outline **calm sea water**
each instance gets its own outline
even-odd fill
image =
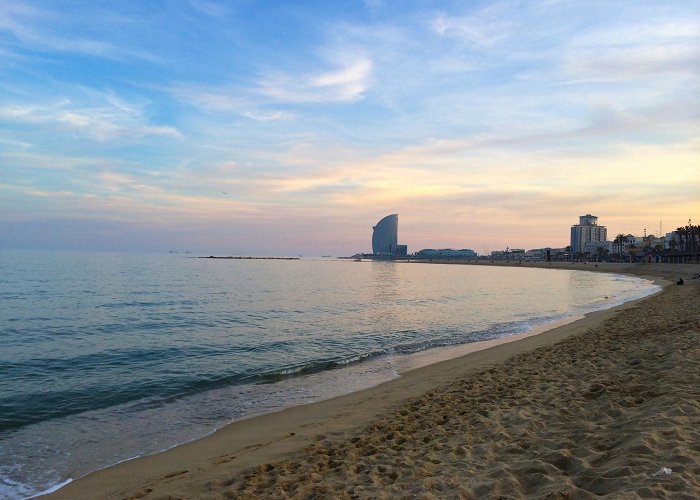
[[[325,260],[210,260],[181,255],[154,255],[4,251],[0,253],[0,497],[19,498],[30,496],[119,461],[162,450],[202,436],[235,419],[355,391],[398,377],[397,367],[406,355],[525,332],[533,327],[651,294],[658,289],[646,280],[616,275],[538,269]]]

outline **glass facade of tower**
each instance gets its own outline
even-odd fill
[[[381,256],[396,256],[397,252],[398,228],[398,214],[392,214],[383,218],[373,227],[372,244],[372,250],[374,255]]]

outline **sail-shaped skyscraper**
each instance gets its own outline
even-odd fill
[[[392,214],[383,218],[373,227],[372,244],[372,250],[374,255],[380,257],[396,257],[398,252],[398,214]]]

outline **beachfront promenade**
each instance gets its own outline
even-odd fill
[[[689,279],[700,267],[696,265],[650,264],[581,264],[553,263],[551,267],[622,273],[655,278],[666,287],[661,293],[631,304],[588,315],[582,320],[530,337],[408,372],[398,379],[364,391],[235,423],[204,439],[149,457],[128,462],[93,474],[56,492],[54,498],[218,498],[357,497],[484,498],[498,497],[589,498],[600,495],[666,498],[697,498],[700,487],[700,295],[700,280]],[[681,276],[685,286],[671,285]]]

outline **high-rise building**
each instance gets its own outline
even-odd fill
[[[605,242],[607,239],[607,227],[597,225],[598,217],[588,214],[579,217],[579,224],[571,226],[571,237],[570,242],[572,255],[585,252],[584,246],[590,242]]]
[[[375,256],[389,257],[397,255],[398,227],[398,214],[392,214],[383,218],[373,227],[372,244],[372,251]]]

